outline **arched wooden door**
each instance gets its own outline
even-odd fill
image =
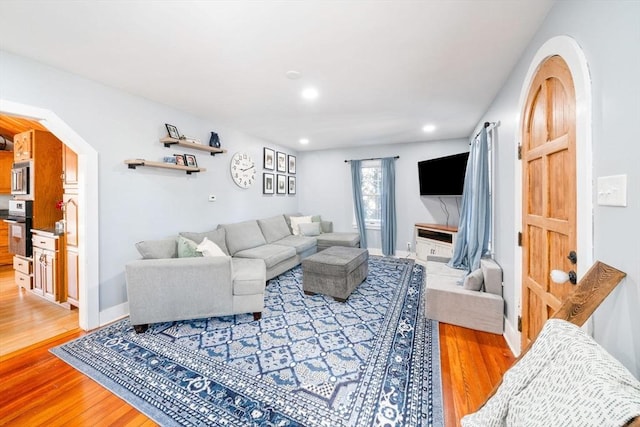
[[[575,89],[570,71],[564,60],[558,56],[551,56],[540,65],[530,87],[524,111],[521,152],[523,173],[522,242],[523,249],[522,270],[522,349],[526,348],[537,335],[545,322],[559,307],[574,286],[568,282],[563,284],[553,283],[550,278],[550,270],[577,271],[577,267],[568,257],[570,251],[575,251],[577,243],[576,190],[576,148]]]

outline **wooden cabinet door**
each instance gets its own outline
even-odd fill
[[[58,296],[56,279],[57,265],[57,261],[55,252],[45,251],[43,253],[44,258],[43,262],[43,282],[42,286],[45,297],[53,301],[58,301]]]
[[[27,131],[14,135],[14,161],[18,162],[30,160],[32,158],[33,146],[33,131]]]
[[[64,217],[66,225],[66,242],[68,246],[78,247],[78,195],[65,193],[63,197],[63,200],[65,204],[64,211]]]
[[[79,304],[79,289],[78,272],[79,260],[77,248],[71,248],[67,247],[66,266],[66,285],[67,301],[71,304],[78,306]]]
[[[33,292],[44,297],[43,284],[46,279],[46,273],[45,271],[46,267],[44,263],[44,252],[41,248],[33,247]]]
[[[9,151],[0,151],[0,194],[11,194],[11,172],[12,166],[14,159],[13,153]]]
[[[63,145],[63,186],[65,189],[78,188],[78,170],[77,166],[78,158],[75,152],[65,145]]]

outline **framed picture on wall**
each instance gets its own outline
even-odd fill
[[[180,137],[180,135],[176,126],[169,124],[165,124],[167,130],[170,138],[179,139]]]
[[[176,161],[176,165],[185,166],[186,166],[186,162],[185,158],[183,154],[174,154],[175,159]]]
[[[263,168],[269,170],[274,170],[275,160],[275,151],[269,148],[265,147],[263,149]]]
[[[274,174],[272,173],[263,173],[263,194],[274,194]]]
[[[288,179],[288,194],[293,195],[297,194],[296,193],[296,177],[292,176],[289,176]]]
[[[282,152],[277,152],[277,163],[276,168],[277,166],[277,172],[286,172],[287,169],[286,164],[286,154]]]
[[[286,175],[278,174],[277,175],[277,194],[286,194],[287,190],[287,188]]]
[[[296,156],[290,155],[288,155],[288,173],[292,174],[296,174]]]

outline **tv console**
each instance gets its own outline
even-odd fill
[[[426,262],[428,256],[434,256],[450,258],[452,257],[457,234],[457,227],[452,227],[436,224],[415,223],[415,233],[414,231],[416,256],[417,259]]]

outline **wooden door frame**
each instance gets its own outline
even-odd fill
[[[82,215],[79,219],[79,239],[78,243],[79,253],[82,261],[79,266],[79,309],[78,318],[80,329],[91,330],[101,326],[99,300],[99,220],[98,197],[98,152],[52,111],[45,109],[0,99],[0,113],[15,115],[38,121],[58,138],[78,154],[78,168],[79,184],[78,195],[79,205]]]
[[[567,64],[574,80],[576,104],[576,147],[577,251],[579,258],[577,275],[580,279],[593,264],[593,189],[592,166],[592,105],[591,80],[585,55],[576,41],[569,36],[558,36],[547,41],[536,53],[531,62],[522,86],[518,106],[520,112],[515,130],[515,141],[522,142],[522,122],[530,86],[541,64],[550,56],[559,55]],[[521,334],[517,330],[517,316],[522,315],[522,248],[517,245],[517,235],[522,229],[522,161],[516,159],[515,172],[515,229],[513,234],[514,260],[514,291],[515,317],[505,319],[505,338],[514,354],[519,354],[521,346]],[[514,158],[517,158],[517,142],[514,146]],[[591,327],[590,322],[587,327]]]

